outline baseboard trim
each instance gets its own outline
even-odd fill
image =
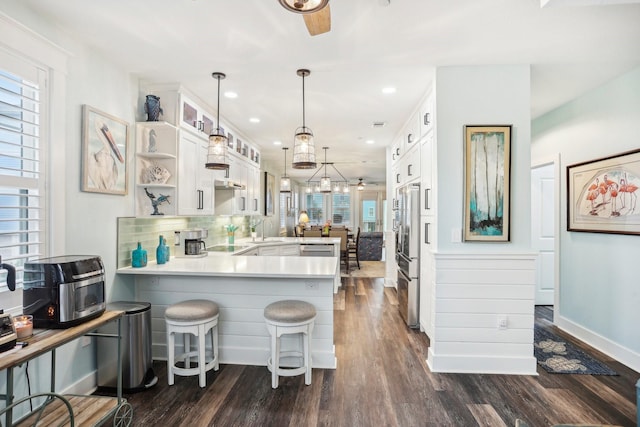
[[[604,353],[630,368],[636,371],[640,372],[640,354],[629,349],[598,334],[562,316],[558,316],[553,322],[557,327],[598,350]]]
[[[429,347],[427,361],[427,365],[432,372],[437,373],[490,374],[515,375],[527,375],[538,376],[536,368],[537,364],[535,357],[485,357],[473,356],[447,355],[437,355],[433,353],[433,349]]]

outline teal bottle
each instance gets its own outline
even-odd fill
[[[165,264],[166,262],[166,251],[164,242],[164,238],[161,234],[159,237],[159,243],[157,248],[156,249],[156,260],[157,264]]]
[[[163,236],[163,241],[165,253],[165,262],[169,262],[170,258],[170,248],[167,244],[166,240]]]
[[[132,267],[137,268],[145,267],[147,264],[147,250],[142,249],[140,241],[137,244],[137,248],[132,251]]]

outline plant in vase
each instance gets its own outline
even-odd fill
[[[228,245],[234,245],[234,237],[235,232],[238,228],[238,226],[231,224],[229,224],[225,227],[227,231],[228,243]]]
[[[257,236],[257,227],[261,222],[261,220],[252,219],[250,222],[250,229],[252,240],[254,243]]]

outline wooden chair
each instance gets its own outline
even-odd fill
[[[347,233],[346,229],[344,230],[330,230],[329,237],[340,237],[341,240],[340,245],[340,256],[341,262],[344,262],[347,275],[349,272],[348,251],[347,246]]]
[[[360,269],[359,258],[359,253],[358,246],[359,248],[360,230],[360,226],[359,228],[358,226],[356,235],[355,240],[349,242],[348,247],[348,258],[347,262],[351,261],[353,258],[356,261],[358,269]]]

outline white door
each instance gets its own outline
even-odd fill
[[[555,277],[555,202],[555,179],[554,175],[555,165],[551,164],[532,168],[531,173],[531,222],[532,228],[531,233],[532,249],[538,252],[535,305],[553,305],[554,301]]]

